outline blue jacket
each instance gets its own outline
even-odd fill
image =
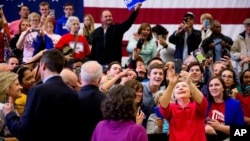
[[[57,20],[55,30],[55,34],[58,34],[62,36],[63,35],[67,33],[69,33],[69,32],[65,27],[66,22],[68,18],[64,16],[61,17],[61,18]]]
[[[239,101],[232,98],[230,98],[225,100],[225,125],[244,125],[244,117],[241,106]],[[210,110],[212,104],[211,100],[208,104],[207,113],[207,117]]]
[[[35,50],[34,51],[33,56],[39,52],[44,49],[51,49],[53,48],[53,44],[52,39],[45,34],[44,37],[44,42],[42,36],[37,36],[36,40],[33,42],[33,46]]]

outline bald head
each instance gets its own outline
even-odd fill
[[[60,75],[65,83],[70,87],[74,89],[75,89],[80,86],[79,85],[79,84],[77,75],[72,71],[69,69],[65,68],[61,71]]]
[[[84,63],[81,68],[81,78],[83,85],[91,84],[95,85],[99,85],[100,80],[103,74],[103,70],[101,65],[96,61],[88,61]]]

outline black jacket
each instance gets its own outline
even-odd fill
[[[95,30],[92,35],[92,47],[91,52],[90,59],[98,61],[99,63],[103,65],[107,65],[113,61],[116,61],[121,62],[122,54],[122,43],[123,35],[132,25],[136,18],[138,14],[138,11],[133,11],[130,16],[127,20],[120,24],[113,24],[109,27],[108,28],[105,35],[104,36],[104,31],[103,27],[99,27],[96,29]]]

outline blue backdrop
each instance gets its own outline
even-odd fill
[[[21,5],[23,2],[23,4],[28,6],[30,10],[30,14],[32,12],[38,12],[39,14],[39,3],[43,1],[50,3],[50,7],[51,9],[55,9],[55,13],[56,19],[59,19],[63,14],[64,16],[63,9],[63,5],[68,2],[72,3],[74,6],[75,10],[74,15],[78,17],[82,23],[83,17],[83,1],[85,0],[0,0],[0,5],[3,5],[3,9],[8,22],[21,18],[20,17],[18,13],[18,5]]]

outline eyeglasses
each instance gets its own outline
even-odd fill
[[[35,21],[36,22],[40,20],[38,19],[32,19],[29,21]]]
[[[230,75],[226,76],[228,75],[223,75],[220,77],[224,78],[233,79],[233,76]]]

